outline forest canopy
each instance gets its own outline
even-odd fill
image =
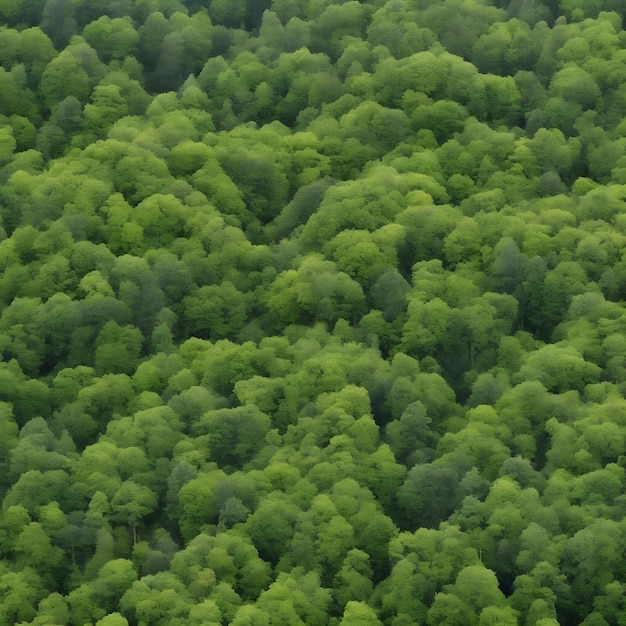
[[[626,612],[626,305],[626,13],[623,0],[115,0],[0,0],[0,626],[299,626],[558,626],[619,626]]]

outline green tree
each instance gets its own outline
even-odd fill
[[[254,208],[254,213],[263,224],[272,220],[286,204],[288,189],[286,177],[279,164],[275,162],[272,152],[264,146],[257,146],[253,151],[241,145],[227,150],[221,149],[217,153],[220,164],[226,173],[240,190],[243,200],[250,209]]]
[[[69,465],[69,460],[64,453],[63,447],[56,439],[43,418],[38,417],[27,422],[21,430],[19,443],[11,450],[10,455],[9,475],[14,479],[20,475],[30,470],[37,469],[41,471],[56,469],[67,469]]]
[[[69,96],[73,96],[80,102],[85,102],[90,92],[90,77],[73,54],[66,49],[58,56],[50,61],[41,75],[40,90],[45,104],[49,110]],[[73,76],[72,81],[67,81],[66,76]]]
[[[280,494],[276,492],[273,497],[268,496],[261,502],[255,512],[246,521],[247,530],[262,558],[271,562],[277,562],[282,552],[279,546],[284,545],[290,541],[293,534],[293,523],[300,511],[298,507]]]
[[[447,339],[447,331],[453,312],[447,304],[437,297],[424,303],[420,298],[413,298],[409,301],[408,312],[408,319],[403,330],[402,345],[407,352],[416,356],[436,355],[438,350],[442,348]]]
[[[186,542],[190,542],[206,525],[217,522],[219,517],[219,503],[215,493],[217,485],[225,476],[221,470],[215,470],[208,473],[203,473],[194,478],[187,479],[179,489],[178,498],[178,503],[181,513],[177,520],[181,535]]]
[[[257,607],[270,613],[273,620],[285,623],[302,623],[315,625],[324,623],[331,598],[331,592],[320,585],[319,576],[314,572],[306,572],[301,568],[297,568],[288,573],[281,573],[268,589],[262,593],[257,602]]]
[[[549,93],[557,94],[567,101],[571,101],[581,105],[584,108],[592,108],[600,94],[600,90],[592,76],[587,72],[581,68],[574,65],[569,65],[557,72],[552,78],[549,89]]]
[[[137,541],[137,524],[148,515],[153,512],[157,504],[157,499],[155,494],[148,487],[138,484],[131,480],[123,482],[111,500],[111,505],[113,513],[113,518],[125,522],[132,528],[134,545]]]
[[[96,621],[96,626],[128,626],[128,622],[119,612],[114,612],[106,616],[97,622]]]
[[[454,589],[455,594],[465,603],[470,606],[476,611],[480,611],[488,607],[502,607],[505,602],[504,594],[500,591],[497,579],[493,571],[479,565],[475,565],[467,567],[460,571],[455,582]]]
[[[95,368],[97,373],[128,374],[132,373],[136,368],[141,351],[143,339],[141,332],[136,328],[129,325],[122,327],[112,320],[103,326],[95,341]]]
[[[246,302],[247,298],[229,281],[225,281],[220,285],[212,285],[200,287],[196,292],[183,298],[184,318],[186,325],[186,334],[209,339],[213,341],[229,337],[234,338],[239,331],[243,328],[247,320]]]
[[[8,571],[4,566],[0,572],[0,585],[3,595],[3,600],[0,609],[0,615],[6,623],[18,623],[32,620],[36,614],[35,608],[40,600],[47,596],[47,592],[41,580],[35,571],[30,568],[26,568],[19,572]]]
[[[397,492],[398,504],[404,513],[407,524],[428,527],[436,526],[454,511],[456,495],[459,479],[457,472],[451,467],[428,464],[423,465],[416,465],[409,473],[406,480]]]
[[[346,626],[354,626],[361,624],[371,626],[379,626],[383,624],[377,617],[375,611],[363,602],[353,601],[348,602],[344,611],[343,616],[339,624]]]
[[[188,617],[190,608],[189,595],[183,585],[169,572],[161,572],[154,575],[145,576],[139,580],[135,580],[128,586],[119,602],[119,606],[130,619],[155,624],[176,623]]]
[[[407,406],[398,419],[390,422],[386,425],[385,432],[392,450],[397,460],[410,467],[429,460],[434,453],[434,445],[436,441],[436,437],[431,428],[432,419],[428,416],[424,405],[419,401],[415,401]]]
[[[600,374],[600,368],[593,363],[586,361],[573,346],[546,345],[527,356],[526,362],[519,372],[518,379],[538,380],[550,391],[564,392],[570,389],[583,389],[586,384],[597,381]]]
[[[337,272],[334,263],[323,260],[315,255],[309,255],[303,259],[297,270],[288,270],[280,274],[271,286],[267,303],[269,310],[285,323],[318,319],[329,322],[335,322],[340,318],[352,319],[360,315],[364,307],[364,295],[360,285],[343,272]]]
[[[104,14],[96,20],[85,26],[82,32],[82,36],[88,44],[96,50],[100,58],[104,63],[108,63],[113,59],[122,59],[135,53],[139,40],[139,34],[135,30],[129,16],[122,18],[111,18]]]
[[[16,423],[11,406],[5,402],[0,402],[0,469],[3,470],[2,475],[6,477],[7,475],[9,454],[14,447],[18,444],[18,435],[19,429]],[[5,477],[0,484],[0,488],[5,489],[10,485]]]
[[[12,548],[21,569],[31,568],[39,574],[43,583],[50,588],[54,587],[54,581],[65,574],[64,569],[64,554],[61,548],[53,545],[50,537],[39,522],[30,522],[16,538]]]
[[[346,606],[349,601],[365,602],[370,598],[373,588],[371,567],[369,563],[369,556],[361,550],[353,548],[346,554],[341,567],[334,577],[333,588],[336,601],[339,607]]]
[[[253,405],[247,405],[230,409],[221,409],[210,411],[200,418],[194,425],[193,431],[198,434],[208,435],[210,455],[211,460],[215,461],[221,466],[240,466],[252,459],[254,455],[261,447],[270,425],[270,420],[268,416],[260,411]]]
[[[472,608],[465,603],[454,594],[444,593],[438,593],[435,597],[434,601],[428,612],[427,622],[428,626],[442,625],[449,626],[460,626],[464,624],[470,625],[477,623],[476,615]]]
[[[131,561],[124,559],[112,559],[103,565],[99,571],[96,578],[91,584],[96,596],[100,601],[103,607],[109,610],[115,607],[126,590],[134,583],[137,578],[137,574]]]
[[[138,30],[139,40],[138,59],[147,70],[152,71],[157,64],[161,49],[161,45],[164,39],[171,31],[172,27],[163,14],[159,11],[153,11],[147,16],[144,23]]]
[[[97,85],[92,92],[92,102],[85,105],[84,112],[84,116],[87,123],[87,129],[91,131],[96,137],[104,137],[111,125],[119,119],[128,114],[129,110],[128,106],[121,94],[121,88],[116,85]]]

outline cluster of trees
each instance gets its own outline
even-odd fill
[[[618,626],[626,611],[626,498],[626,122],[626,15],[621,0],[366,0],[293,0],[131,1],[0,0],[0,395],[0,626],[281,625]]]

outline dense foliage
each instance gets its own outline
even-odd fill
[[[626,41],[624,0],[184,0],[0,0],[0,352],[0,626],[151,625],[531,626],[623,624],[626,607],[626,456]]]

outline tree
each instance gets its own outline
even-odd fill
[[[493,277],[497,289],[515,295],[519,292],[520,286],[526,277],[528,269],[528,260],[521,252],[516,242],[511,237],[505,237],[499,241],[494,250],[494,259],[490,271]]]
[[[402,345],[409,354],[422,357],[429,355],[435,356],[448,339],[447,332],[449,323],[452,318],[452,309],[438,297],[424,303],[420,298],[413,298],[409,300],[408,313],[408,319],[403,330]]]
[[[323,624],[326,619],[328,607],[331,599],[331,592],[320,585],[319,576],[314,572],[306,572],[301,568],[296,568],[289,573],[280,573],[277,578],[266,591],[262,593],[257,602],[257,607],[268,612],[278,621],[285,623],[305,623],[314,626]]]
[[[407,138],[410,132],[410,121],[405,113],[396,109],[390,109],[373,102],[364,102],[341,117],[339,127],[340,133],[346,138],[353,137],[365,145],[370,145],[375,148],[375,152],[385,153]]]
[[[314,255],[308,255],[301,263],[298,270],[287,270],[279,275],[270,288],[267,304],[269,310],[285,323],[315,319],[331,322],[335,322],[340,318],[354,318],[362,312],[364,305],[364,295],[360,285],[343,272],[337,272],[334,263],[325,261]]]
[[[420,189],[425,179],[430,182],[429,178],[418,174],[403,175],[393,168],[381,165],[372,168],[358,181],[351,181],[334,185],[327,190],[318,211],[310,217],[301,234],[301,242],[308,248],[320,247],[342,230],[351,229],[364,229],[373,231],[391,222],[406,205],[406,196],[411,190]],[[355,144],[349,140],[344,143],[348,146]]]
[[[189,479],[180,488],[178,495],[178,503],[181,513],[177,520],[182,538],[187,542],[191,541],[207,524],[217,523],[219,516],[219,505],[215,492],[217,485],[225,476],[221,470],[215,470],[208,473],[202,473],[195,478]]]
[[[279,164],[275,160],[274,156],[265,146],[258,146],[252,151],[242,145],[228,150],[220,149],[217,154],[221,166],[227,174],[240,190],[243,200],[247,206],[262,223],[266,223],[272,220],[286,204],[288,188],[287,179]]]
[[[482,610],[479,617],[479,626],[494,626],[498,625],[507,626],[515,626],[518,622],[518,613],[508,607],[496,607],[490,606]]]
[[[40,25],[43,31],[50,36],[57,49],[64,48],[72,36],[78,33],[78,25],[76,19],[74,5],[66,0],[47,0],[43,8]]]
[[[103,62],[108,64],[113,59],[122,59],[135,53],[139,42],[139,34],[135,30],[129,16],[122,18],[111,18],[104,14],[95,21],[88,24],[83,29],[82,36],[90,46],[94,48]]]
[[[38,625],[52,622],[61,623],[69,621],[69,613],[67,603],[61,594],[57,592],[53,592],[47,597],[43,599],[39,602],[37,616],[32,623]]]
[[[435,527],[449,516],[454,510],[459,477],[456,471],[450,467],[428,464],[415,466],[409,473],[404,483],[398,490],[398,503],[404,514],[407,525],[412,526]]]
[[[600,94],[599,88],[592,76],[583,69],[573,64],[563,68],[555,74],[552,78],[549,89],[549,93],[557,94],[565,100],[580,104],[584,109],[593,107]]]
[[[145,449],[150,460],[154,462],[171,454],[172,449],[181,438],[182,420],[168,407],[157,406],[152,408],[137,411],[133,417],[120,418],[109,423],[107,430],[107,439],[114,442],[121,447],[138,447]]]
[[[15,421],[11,406],[5,402],[0,402],[0,468],[4,469],[3,476],[7,476],[8,465],[7,461],[10,452],[18,443],[18,436],[19,428]],[[0,484],[0,489],[5,489],[9,486],[9,482],[5,479]]]
[[[428,612],[427,622],[428,626],[456,626],[476,624],[477,622],[476,615],[474,611],[454,594],[444,593],[438,593],[435,597],[434,601]]]
[[[116,85],[97,85],[92,92],[92,103],[85,104],[84,114],[87,124],[87,129],[94,133],[95,137],[104,137],[112,124],[129,113],[129,108],[127,103],[121,94],[121,88]]]
[[[73,590],[68,594],[67,599],[70,615],[70,619],[76,623],[87,620],[92,622],[106,617],[106,611],[99,606],[99,599],[96,595],[91,585],[84,583]]]
[[[593,363],[586,361],[573,346],[546,345],[529,355],[526,360],[515,380],[538,380],[550,391],[564,392],[570,389],[583,389],[586,384],[597,381],[600,374],[600,368]]]
[[[52,110],[55,105],[63,101],[66,97],[73,96],[80,102],[85,102],[90,91],[90,77],[73,54],[66,49],[58,56],[50,61],[41,75],[40,90],[48,109]],[[72,81],[67,81],[66,77],[72,75]]]
[[[19,60],[24,64],[28,74],[31,86],[37,84],[44,69],[51,60],[58,54],[51,40],[39,27],[35,26],[36,27],[26,28],[20,31],[21,44],[18,50]],[[37,19],[32,23],[37,23]]]
[[[356,626],[361,624],[365,626],[382,626],[382,622],[376,617],[376,612],[363,602],[351,601],[347,603],[344,611],[343,616],[339,624],[343,626]]]
[[[96,626],[128,626],[128,622],[119,612],[114,612],[106,616],[97,622],[96,621]]]
[[[50,537],[39,522],[30,522],[16,538],[12,548],[21,569],[31,568],[39,574],[43,583],[49,588],[54,588],[54,581],[65,574],[63,566],[64,556],[63,551],[58,547],[53,545]]]
[[[142,227],[146,243],[163,246],[183,233],[184,224],[190,213],[189,209],[177,198],[170,194],[161,194],[157,193],[145,198],[138,204],[134,213],[134,221]]]
[[[124,559],[113,559],[104,564],[99,571],[96,579],[91,583],[95,594],[102,604],[103,607],[110,610],[116,606],[125,592],[137,579],[137,574],[131,561]]]
[[[95,341],[95,371],[100,374],[108,373],[117,374],[131,374],[136,368],[141,351],[143,339],[141,332],[136,328],[130,325],[122,327],[112,320],[103,326]]]
[[[363,286],[371,284],[374,278],[379,275],[388,262],[380,248],[372,239],[371,235],[366,231],[343,231],[336,236],[327,246],[340,270],[344,271],[352,278],[356,280]]]
[[[277,562],[283,551],[278,546],[283,546],[289,542],[293,534],[293,523],[300,511],[298,507],[276,492],[273,497],[267,497],[261,502],[256,510],[248,519],[245,525],[250,536],[263,559],[272,562]]]
[[[541,127],[535,134],[532,139],[528,141],[528,146],[542,168],[545,171],[553,169],[565,177],[570,176],[571,169],[578,155],[579,145],[576,141],[572,140],[568,141],[562,131],[557,128],[546,129]]]
[[[581,605],[587,602],[594,596],[601,593],[602,589],[614,579],[613,570],[617,565],[615,549],[617,539],[615,522],[605,519],[598,520],[574,534],[566,543],[565,550],[563,569],[571,580],[572,601],[579,613]]]
[[[138,30],[139,40],[138,59],[149,72],[155,67],[161,52],[161,45],[165,37],[172,31],[172,27],[168,21],[160,11],[154,11],[147,16],[144,23]]]
[[[137,526],[140,521],[155,510],[157,504],[157,500],[156,496],[148,487],[138,484],[131,480],[128,480],[123,482],[111,500],[111,505],[114,518],[127,523],[132,528],[133,534],[133,543],[137,544]]]
[[[464,123],[468,116],[466,108],[456,102],[448,100],[439,100],[431,104],[417,106],[412,113],[411,119],[415,127],[419,129],[427,129],[432,130],[439,144],[443,144],[454,136],[454,134],[463,130]]]
[[[30,568],[26,568],[19,572],[12,572],[3,567],[0,573],[0,589],[2,589],[3,601],[0,610],[0,615],[6,623],[18,623],[32,620],[36,614],[35,606],[47,595],[45,588],[36,572]]]
[[[127,310],[132,312],[132,319],[143,334],[147,335],[154,329],[158,314],[162,309],[165,303],[165,297],[147,263],[144,259],[126,254],[118,258],[112,274],[112,282],[115,286],[120,300],[127,306]]]
[[[255,453],[261,448],[270,425],[270,418],[260,411],[253,405],[247,405],[230,409],[221,409],[210,411],[203,416],[194,424],[193,431],[198,434],[208,435],[209,442],[210,458],[222,466],[241,466],[253,458]]]
[[[277,236],[286,237],[297,227],[305,223],[319,206],[323,198],[325,192],[332,184],[329,179],[325,179],[312,182],[299,188],[292,199],[274,220],[277,231]]]
[[[353,548],[346,554],[341,567],[334,577],[333,588],[336,602],[339,607],[346,606],[350,601],[361,602],[365,602],[370,598],[373,589],[372,578],[372,571],[369,562],[369,556],[361,550]]]
[[[454,592],[466,605],[471,606],[474,610],[478,612],[489,607],[502,607],[505,602],[504,594],[500,591],[497,579],[493,571],[487,569],[481,565],[474,565],[467,567],[460,571],[454,585]]]
[[[570,603],[570,591],[565,577],[558,568],[544,561],[537,564],[529,574],[519,575],[514,581],[515,590],[511,597],[511,605],[523,614],[527,612],[529,620],[533,617],[556,619],[556,609],[555,604],[558,598],[559,605],[566,606]]]
[[[337,573],[340,565],[349,550],[353,548],[355,542],[354,531],[351,525],[341,516],[335,516],[318,531],[317,544],[317,551],[321,558],[322,564],[326,571],[333,575]]]
[[[429,461],[434,454],[434,445],[436,441],[436,437],[431,428],[432,419],[428,416],[424,405],[419,401],[415,401],[407,406],[398,420],[391,421],[386,425],[385,432],[392,450],[397,460],[403,463],[408,467],[412,467],[417,464]]]
[[[7,492],[3,502],[6,507],[21,504],[28,508],[31,513],[36,509],[52,501],[56,501],[63,507],[73,506],[74,502],[70,489],[71,488],[69,476],[65,471],[56,469],[43,472],[36,470],[29,470],[14,483]]]
[[[246,302],[247,298],[229,281],[225,281],[220,285],[212,285],[200,287],[196,292],[183,298],[184,316],[186,324],[186,334],[197,336],[215,341],[229,337],[234,338],[239,331],[243,328],[247,320]]]
[[[443,255],[443,243],[448,234],[453,230],[460,218],[460,214],[455,208],[432,206],[431,201],[418,206],[413,206],[408,208],[397,217],[397,222],[405,227],[409,258],[406,262],[410,263],[441,259]]]
[[[234,626],[270,626],[270,613],[266,611],[259,609],[253,605],[242,605],[237,611],[233,620],[231,623]]]
[[[262,561],[249,539],[232,532],[222,532],[215,536],[200,534],[192,540],[184,550],[178,552],[173,558],[171,569],[197,600],[206,596],[208,586],[212,586],[216,580],[228,581],[244,599],[256,599],[270,581],[270,573],[268,564]]]
[[[43,418],[39,417],[31,420],[25,424],[20,433],[20,442],[10,451],[10,468],[9,475],[14,478],[30,470],[35,469],[42,471],[57,469],[66,469],[69,465],[69,460],[63,453],[62,447],[56,439]]]
[[[206,144],[189,140],[180,143],[173,147],[170,153],[168,162],[172,171],[176,175],[190,175],[198,170],[210,159],[211,153],[211,149]]]
[[[166,163],[151,152],[137,146],[133,146],[127,155],[121,157],[114,169],[112,179],[116,190],[123,194],[124,198],[135,204],[147,199],[157,193],[159,197],[148,203],[147,207],[158,205],[163,192],[170,191],[163,183],[171,179]],[[139,237],[130,231],[126,236],[130,243],[135,245],[123,251],[134,252],[137,248],[135,241]],[[125,226],[127,230],[132,226]],[[134,228],[138,225],[135,221]],[[153,226],[153,222],[149,225]]]
[[[125,591],[119,602],[119,606],[129,618],[146,623],[160,624],[173,623],[178,623],[182,620],[187,618],[190,610],[189,595],[183,585],[169,572],[161,572],[157,574],[145,576],[139,580],[135,580]]]
[[[486,293],[480,298],[475,299],[472,304],[461,309],[463,333],[468,343],[470,367],[474,367],[477,359],[481,359],[490,348],[495,348],[501,337],[509,335],[517,316],[517,300],[511,296],[500,294]]]

